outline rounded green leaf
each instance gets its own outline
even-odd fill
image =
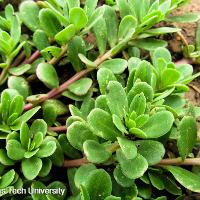
[[[88,176],[85,181],[84,185],[88,192],[91,199],[105,200],[103,199],[111,194],[112,188],[112,184],[110,176],[105,170],[101,169],[96,169],[98,170],[93,170]]]
[[[70,11],[69,15],[69,19],[71,24],[74,24],[75,27],[77,31],[78,31],[85,27],[88,21],[88,20],[87,16],[85,12],[82,8],[76,7],[74,9],[73,7]]]
[[[112,155],[111,152],[106,151],[105,147],[101,144],[100,144],[97,142],[93,140],[88,140],[84,142],[83,147],[84,152],[87,158],[90,162],[95,163],[97,164],[106,162],[111,156]]]
[[[37,181],[34,181],[31,185],[31,189],[47,189],[45,185],[41,182]],[[37,193],[33,193],[31,196],[33,200],[48,200],[46,196],[46,194],[42,194],[38,193],[40,194]]]
[[[15,76],[19,76],[24,74],[26,72],[31,69],[31,65],[29,64],[22,64],[22,65],[15,67],[13,67],[9,69],[9,73]]]
[[[131,15],[126,15],[122,20],[121,22],[120,22],[118,35],[119,39],[124,39],[127,35],[129,33],[130,29],[135,29],[137,25],[137,19]]]
[[[103,63],[99,65],[99,68],[107,68],[111,70],[114,74],[120,74],[124,72],[128,65],[128,62],[126,60],[118,58],[116,58],[114,59],[108,60],[103,62]]]
[[[123,154],[121,150],[117,150],[117,160],[118,160],[122,171],[125,176],[131,179],[136,179],[143,176],[147,169],[148,169],[148,165],[147,161],[143,156],[139,154],[133,159],[127,159],[124,154]]]
[[[43,136],[45,136],[47,132],[47,126],[46,122],[42,119],[37,119],[35,120],[34,120],[30,128],[30,134],[33,135],[34,135],[38,132],[39,132],[43,133]]]
[[[6,166],[14,165],[14,161],[8,157],[8,156],[5,149],[0,149],[0,163]]]
[[[33,140],[32,138],[31,146],[35,148],[33,149],[35,149],[39,148],[43,141],[43,133],[41,132],[36,132],[34,135]]]
[[[24,175],[27,178],[25,179],[31,180],[35,179],[38,175],[40,171],[42,168],[42,160],[40,158],[34,157],[30,157],[32,158],[22,160],[21,167],[22,165],[22,171]]]
[[[118,137],[117,139],[123,153],[127,159],[134,159],[137,155],[137,150],[136,146],[134,142],[125,138]]]
[[[166,166],[165,168],[172,173],[172,174],[179,183],[189,190],[195,192],[200,193],[200,177],[197,175],[189,171],[179,167],[175,166]]]
[[[62,30],[62,27],[58,19],[51,9],[47,8],[40,10],[39,14],[39,18],[40,24],[42,28],[46,33],[49,36],[53,38],[54,38],[55,35]]]
[[[36,155],[41,158],[49,157],[50,156],[55,152],[56,148],[56,143],[53,141],[46,141],[48,142],[44,142],[40,147],[39,150]]]
[[[25,98],[30,95],[30,87],[27,81],[23,77],[11,76],[10,76],[8,80],[8,86],[10,89],[14,89],[18,91],[20,95],[21,95]]]
[[[5,189],[7,187],[12,183],[15,177],[15,172],[13,169],[9,171],[2,176],[1,175],[0,183],[0,187],[1,189]]]
[[[16,96],[13,98],[12,98],[9,110],[9,115],[11,116],[13,114],[17,114],[17,116],[20,116],[22,113],[24,109],[24,104],[23,97],[18,95]]]
[[[59,85],[59,81],[55,68],[54,69],[53,65],[46,63],[40,63],[37,68],[36,71],[37,76],[47,87],[51,89],[54,88],[58,87]]]
[[[76,95],[81,96],[87,94],[87,93],[92,85],[92,79],[88,78],[83,78],[75,82],[68,87],[69,91]]]
[[[48,39],[48,37],[45,32],[41,30],[38,30],[34,32],[33,37],[33,41],[38,50],[42,51],[44,49],[49,46],[50,46]]]
[[[96,170],[96,166],[94,164],[88,163],[90,164],[86,164],[79,167],[76,172],[74,177],[74,181],[77,188],[80,188],[81,185],[85,185],[84,184],[86,180],[88,175],[94,170]]]
[[[183,160],[187,157],[189,153],[191,153],[196,143],[197,139],[197,125],[196,121],[193,117],[189,116],[185,116],[181,121],[180,123],[179,130],[179,136],[177,144],[178,146],[179,153],[181,156]]]
[[[94,133],[95,134],[100,137],[108,140],[115,141],[118,136],[121,136],[121,134],[115,126],[113,122],[112,123],[112,118],[110,114],[105,111],[98,108],[96,108],[92,110],[88,116],[88,122],[93,128],[95,130]]]
[[[39,13],[39,7],[38,7],[36,2],[32,1],[24,1],[24,2],[20,4],[19,10],[20,14],[20,18],[23,22],[30,30],[35,31],[38,29],[39,25],[39,17],[38,19]]]
[[[145,125],[145,127],[141,129],[146,133],[147,137],[148,138],[156,138],[160,137],[164,135],[168,132],[169,132],[172,126],[174,121],[174,117],[172,113],[168,111],[161,111],[157,113],[152,115],[149,119]]]
[[[115,126],[116,126],[118,130],[122,132],[123,135],[125,133],[128,134],[128,131],[126,129],[125,125],[124,125],[122,120],[121,120],[119,116],[118,118],[118,116],[114,114],[115,115],[112,115],[113,122]]]
[[[55,35],[55,40],[60,43],[63,44],[64,44],[70,40],[75,34],[75,26],[72,24],[68,26],[64,29]]]
[[[104,68],[100,68],[97,73],[97,78],[99,86],[101,93],[101,94],[105,94],[106,92],[106,88],[110,80],[111,81],[116,81],[116,78],[114,74],[110,69]]]
[[[159,176],[160,174],[154,172],[150,172],[148,173],[149,177],[150,180],[152,185],[159,190],[161,190],[165,189],[165,187],[164,183],[162,179],[163,178]]]
[[[122,119],[124,116],[125,111],[129,110],[128,109],[128,102],[125,91],[121,84],[119,82],[115,81],[111,81],[108,83],[107,90],[107,103],[109,108],[111,112],[111,113],[116,115]]]
[[[21,160],[24,156],[25,151],[22,147],[22,146],[17,140],[11,139],[12,140],[8,140],[6,146],[7,153],[9,158],[11,158],[13,160]]]
[[[83,143],[87,140],[97,140],[97,138],[94,134],[90,129],[86,123],[77,121],[73,123],[69,126],[67,132],[67,138],[72,146],[77,149],[81,151],[83,150]],[[78,137],[78,141],[77,139]]]
[[[130,179],[124,175],[120,167],[120,165],[117,165],[115,169],[114,170],[113,174],[115,179],[117,183],[123,187],[130,187],[134,185],[134,179]]]
[[[160,162],[164,156],[165,154],[165,149],[162,143],[158,142],[159,141],[147,140],[139,140],[134,143],[136,144],[138,151],[138,153],[142,155],[147,161],[149,165],[154,165]]]
[[[41,170],[40,171],[38,176],[43,177],[47,176],[49,173],[52,167],[52,161],[48,158],[43,158],[42,161],[43,165]]]

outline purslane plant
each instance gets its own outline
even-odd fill
[[[167,42],[159,39],[159,35],[170,34],[181,30],[177,28],[168,27],[154,28],[155,24],[166,19],[172,10],[187,2],[186,0],[120,0],[103,2],[96,0],[88,0],[84,1],[74,0],[49,0],[45,1],[25,1],[19,5],[19,11],[15,12],[11,5],[6,6],[0,17],[0,57],[2,71],[0,77],[1,93],[0,116],[1,145],[0,150],[0,188],[9,191],[13,188],[51,189],[57,189],[61,188],[65,190],[64,195],[42,194],[36,194],[14,195],[7,192],[2,195],[4,199],[62,200],[67,199],[71,200],[162,199],[172,198],[183,199],[185,195],[200,193],[199,162],[196,118],[199,114],[199,109],[189,104],[184,98],[184,93],[189,90],[187,84],[200,75],[193,75],[193,69],[191,65],[185,64],[177,66],[173,63],[169,51],[163,47],[167,47]],[[190,171],[173,165],[187,165],[194,166]]]

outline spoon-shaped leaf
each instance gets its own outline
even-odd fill
[[[51,89],[54,88],[58,87],[59,85],[59,81],[55,68],[54,69],[53,65],[46,63],[40,63],[37,68],[36,71],[37,76],[47,87]]]

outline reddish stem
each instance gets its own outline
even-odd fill
[[[67,126],[60,126],[56,127],[49,127],[48,129],[49,131],[60,132],[66,132],[67,130]]]
[[[86,157],[82,157],[84,158],[73,160],[65,160],[64,165],[64,167],[68,168],[77,167],[78,167],[85,164],[89,163],[89,162]]]
[[[31,55],[32,56],[28,58],[28,59],[23,62],[25,64],[32,64],[36,59],[40,57],[41,54],[40,51],[36,50],[38,51],[36,51]]]

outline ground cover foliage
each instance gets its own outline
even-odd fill
[[[1,69],[0,80],[1,93],[0,104],[0,189],[5,190],[1,195],[1,199],[48,200],[106,200],[175,199],[180,200],[190,196],[194,198],[200,193],[200,162],[198,130],[196,119],[200,116],[200,109],[194,106],[183,97],[189,89],[188,84],[200,75],[194,74],[192,64],[177,64],[173,62],[173,56],[167,48],[167,41],[160,39],[160,35],[177,33],[182,30],[172,27],[155,27],[160,21],[178,21],[170,15],[171,11],[188,2],[184,0],[123,0],[109,1],[87,0],[83,1],[75,0],[48,0],[46,1],[23,1],[16,10],[11,4],[6,5],[0,16],[0,65]],[[11,194],[10,191],[21,188],[44,189],[65,189],[64,195],[48,194]],[[177,17],[185,21],[198,20],[198,16],[194,14]],[[183,49],[188,53],[191,49]]]

